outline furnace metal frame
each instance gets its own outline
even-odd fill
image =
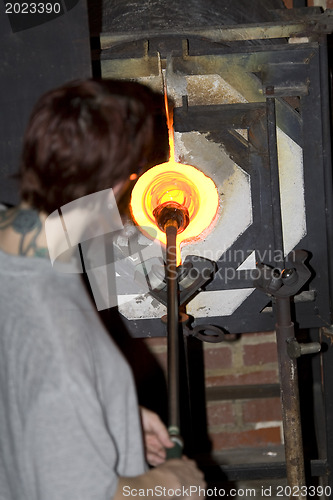
[[[310,257],[308,264],[312,274],[308,284],[293,298],[294,317],[299,329],[308,329],[308,340],[322,342],[322,352],[309,361],[313,375],[314,401],[317,417],[316,427],[318,455],[308,461],[310,477],[318,476],[328,484],[333,485],[330,467],[333,463],[333,394],[329,387],[333,381],[332,322],[333,270],[332,261],[333,223],[331,150],[330,81],[327,48],[327,34],[331,33],[333,26],[331,12],[318,15],[316,10],[314,15],[286,19],[273,23],[216,28],[199,28],[184,32],[164,32],[125,34],[101,34],[101,59],[102,75],[115,78],[149,74],[150,62],[158,49],[163,60],[172,51],[174,72],[182,74],[209,74],[207,56],[210,61],[223,60],[233,63],[243,61],[257,79],[263,98],[257,102],[204,106],[189,106],[185,97],[182,106],[175,109],[174,120],[175,131],[182,132],[198,131],[209,135],[211,140],[222,144],[229,154],[251,177],[251,192],[253,203],[253,223],[234,243],[231,250],[250,248],[262,254],[265,248],[281,249],[281,220],[275,134],[276,124],[302,147],[304,164],[304,190],[306,211],[307,233],[294,249],[306,249]],[[232,333],[242,333],[274,330],[275,316],[271,297],[258,289],[231,315],[223,317],[195,318],[192,327],[209,324]],[[227,480],[284,477],[285,464],[279,463],[242,466],[221,466]],[[226,284],[217,275],[206,287],[206,291],[255,286],[246,271],[236,271],[241,262],[226,262],[222,259],[216,263],[219,270],[228,265],[235,269],[236,281]],[[165,325],[158,319],[124,320],[125,326],[133,337],[165,336]],[[248,129],[249,141],[246,145],[237,134],[237,129]],[[273,267],[276,263],[265,261]]]
[[[152,65],[150,54],[160,49],[161,57],[166,56],[169,36],[173,55],[173,72],[181,74],[208,74],[213,63],[223,61],[242,64],[258,78],[258,86],[262,87],[263,99],[259,102],[213,106],[188,106],[185,99],[183,106],[174,110],[174,127],[177,132],[197,131],[209,134],[211,140],[223,144],[228,153],[242,169],[250,174],[253,205],[253,222],[228,250],[230,254],[239,255],[236,250],[252,248],[261,256],[267,248],[281,250],[281,238],[279,234],[280,212],[276,163],[276,148],[272,134],[276,124],[303,148],[305,206],[311,208],[311,213],[307,210],[307,233],[295,248],[305,249],[310,255],[309,265],[313,271],[309,287],[295,298],[295,311],[300,328],[328,327],[331,323],[332,272],[332,195],[331,191],[330,122],[329,80],[327,64],[326,41],[323,24],[331,22],[331,17],[325,16],[320,25],[308,20],[290,24],[267,26],[223,28],[220,43],[210,41],[214,30],[202,30],[202,37],[187,34],[191,43],[184,45],[184,35],[175,34],[151,35],[148,53],[141,57],[147,46],[149,34],[142,34],[143,40],[125,44],[123,36],[103,34],[101,39],[102,49],[101,63],[103,76],[126,77],[149,72]],[[222,327],[232,333],[274,330],[274,316],[267,297],[257,289],[230,317],[209,317],[209,323]],[[205,290],[217,290],[252,287],[253,283],[246,272],[236,271],[241,262],[220,259],[217,263],[218,271],[231,266],[236,270],[234,281],[225,284],[218,273]],[[143,320],[138,327],[130,321],[125,321],[133,336],[165,335],[163,327],[158,320]],[[281,37],[295,32],[309,35],[306,43],[287,44]],[[265,29],[266,36],[278,41],[259,45],[248,45],[239,41],[261,36]],[[245,146],[235,132],[239,127],[249,131],[249,143]],[[194,326],[208,321],[196,316]],[[122,59],[116,58],[121,43]],[[210,56],[209,70],[204,58]],[[265,264],[275,266],[274,262],[265,261]],[[234,37],[227,42],[227,35]]]

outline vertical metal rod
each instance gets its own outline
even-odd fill
[[[176,221],[169,220],[165,226],[167,243],[166,246],[166,270],[167,292],[167,312],[168,354],[168,378],[169,412],[169,426],[179,427],[180,420],[178,403],[179,399],[179,369],[178,326],[178,281],[177,272],[176,249],[177,230],[178,228]]]
[[[301,487],[306,485],[305,476],[299,398],[297,360],[290,357],[287,349],[288,341],[295,338],[294,325],[291,320],[290,297],[276,297],[275,309],[276,313],[276,332],[279,363],[282,411],[285,446],[285,453],[288,485],[291,489],[292,498],[307,499],[301,495]],[[282,270],[285,265],[284,253],[283,230],[281,212],[281,201],[277,142],[275,98],[266,98],[268,142],[270,163],[273,225],[274,229],[275,249],[279,251],[280,258],[276,265]]]
[[[278,157],[277,144],[276,119],[275,100],[274,98],[266,98],[267,125],[269,158],[270,166],[271,185],[272,211],[273,221],[275,250],[279,252],[274,255],[274,261],[281,270],[284,268],[284,253],[283,232],[281,211],[280,187]]]
[[[180,436],[180,420],[179,397],[179,338],[178,334],[179,326],[179,310],[178,287],[177,260],[177,235],[178,225],[175,220],[170,220],[165,223],[166,241],[166,270],[167,292],[167,335],[168,359],[168,428],[171,439],[175,442],[175,447],[167,450],[167,458],[174,458],[182,456],[182,442]]]
[[[291,488],[292,498],[306,499],[306,496],[301,495],[301,487],[306,485],[305,477],[300,411],[298,382],[297,361],[289,356],[287,349],[288,341],[295,338],[294,331],[294,325],[291,320],[290,297],[285,297],[281,298],[277,296],[275,305],[277,322],[276,327],[277,346],[279,362],[280,380],[280,386],[282,406],[283,425],[285,442],[285,454],[288,484]]]
[[[328,62],[328,57],[327,36],[323,35],[320,40],[319,48],[321,61],[320,68],[320,85],[321,89],[320,92],[322,115],[323,143],[322,141],[324,168],[324,185],[325,195],[326,213],[325,213],[327,222],[326,226],[327,230],[327,235],[328,255],[332,255],[333,249],[333,202],[331,194],[332,178],[332,171],[331,167],[332,163],[331,140],[332,135],[330,104],[331,104],[329,96],[331,95],[332,81],[332,76],[329,75],[327,60]],[[328,270],[330,277],[330,284],[331,296],[333,296],[333,265],[330,258],[328,260]]]

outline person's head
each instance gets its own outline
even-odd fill
[[[35,209],[49,214],[69,202],[89,194],[113,187],[143,167],[153,138],[153,113],[156,106],[155,95],[148,89],[135,82],[90,79],[72,82],[48,92],[39,99],[32,112],[24,138],[20,171],[21,199]]]

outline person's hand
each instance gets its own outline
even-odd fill
[[[154,469],[154,472],[159,474],[163,479],[164,484],[167,484],[167,489],[174,490],[177,497],[181,498],[185,498],[189,497],[193,500],[202,500],[205,496],[206,483],[204,477],[204,473],[199,469],[194,461],[184,456],[180,459],[171,459]],[[157,483],[162,482],[162,480],[157,479]]]
[[[166,458],[165,448],[169,448],[173,446],[173,442],[170,440],[168,432],[165,426],[157,414],[143,407],[140,407],[142,424],[146,451],[146,457],[147,461],[150,465],[155,466],[162,464]]]
[[[166,500],[172,500],[176,498],[180,500],[185,500],[191,497],[191,500],[204,500],[206,491],[206,485],[203,472],[199,470],[195,462],[183,456],[181,459],[170,459],[158,466],[149,470],[140,476],[130,477],[119,477],[116,491],[113,500],[123,500],[128,497],[130,492],[134,496],[138,496],[138,491],[146,492],[157,491],[156,496],[162,496]]]

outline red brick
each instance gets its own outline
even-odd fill
[[[209,348],[204,350],[204,356],[205,368],[210,370],[219,369],[230,368],[232,365],[232,351],[230,347],[220,346],[222,347]]]
[[[245,366],[260,365],[266,364],[268,363],[277,362],[277,353],[276,344],[272,342],[262,343],[255,345],[245,345],[243,348],[243,361]]]
[[[280,398],[270,398],[266,399],[255,399],[242,402],[243,422],[246,423],[262,422],[273,421],[277,421],[282,420],[281,409],[281,405]]]
[[[228,449],[239,448],[260,447],[272,445],[277,445],[281,444],[280,427],[269,427],[271,428],[254,429],[237,432],[228,432],[210,433],[210,437],[212,444],[213,451],[219,451]]]
[[[286,7],[289,8],[293,8],[293,0],[283,0]]]
[[[224,403],[213,403],[207,405],[207,422],[209,427],[226,424],[231,424],[235,423],[234,410],[233,404],[230,402],[226,402]]]
[[[262,384],[277,383],[279,380],[277,370],[265,370],[244,374],[237,374],[237,373],[225,375],[211,376],[206,376],[206,386],[218,386],[241,385]]]
[[[264,339],[267,338],[268,335],[274,335],[275,338],[275,332],[273,331],[269,331],[267,332],[258,332],[243,334],[242,338],[251,339],[256,338],[260,341],[258,343]]]

